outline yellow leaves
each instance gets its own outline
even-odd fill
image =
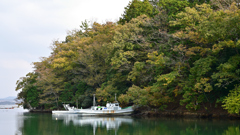
[[[118,25],[118,27],[115,32],[115,34],[113,38],[114,38],[114,41],[117,41],[118,44],[123,42],[124,41],[128,41],[130,43],[129,41],[135,41],[137,39],[141,39],[142,37],[140,36],[142,31],[144,30],[140,27],[139,26],[143,25],[148,22],[149,18],[145,15],[142,15],[138,17],[131,20],[130,22],[123,25]],[[124,46],[126,44],[120,44]]]
[[[236,46],[236,44],[231,40],[227,41],[223,41],[223,42],[227,47],[231,48],[235,48]]]
[[[201,56],[208,55],[206,54],[212,50],[209,48],[202,48],[200,54]]]
[[[123,56],[131,58],[135,56],[136,53],[133,51],[126,51],[124,52],[123,52],[122,56],[123,54]]]
[[[112,86],[110,82],[106,83],[108,84],[106,87],[102,88],[97,88],[96,91],[96,97],[101,100],[107,102],[105,101],[110,101],[110,102],[114,101],[114,96],[113,96],[116,92],[117,94],[117,90],[116,88]]]
[[[193,27],[194,25],[193,21],[198,18],[199,18],[197,12],[198,11],[194,8],[186,7],[185,10],[187,12],[181,12],[176,15],[177,18],[179,18],[175,21],[170,21],[170,25],[172,26],[179,25],[184,25],[188,27]],[[195,17],[197,18],[194,18]]]
[[[240,89],[239,85],[236,85],[234,89],[229,91],[231,92],[224,98],[222,103],[223,103],[222,107],[227,110],[228,110],[229,113],[234,114],[238,114],[239,116],[240,101],[239,102],[240,94]]]
[[[157,51],[153,51],[152,53],[148,53],[148,58],[151,59],[146,61],[146,62],[159,66],[164,66],[164,65],[168,59],[166,56],[165,58],[163,53],[159,54],[158,53]]]
[[[222,46],[218,44],[214,44],[212,48],[213,53],[217,53],[216,54],[222,50],[223,50],[223,47]]]
[[[238,40],[236,44],[236,48],[238,48],[239,50],[240,46],[240,40]]]
[[[178,86],[174,88],[176,89],[173,90],[173,92],[175,95],[176,98],[178,96],[179,88]]]
[[[201,84],[204,84],[211,79],[208,78],[201,78],[200,81]]]
[[[173,36],[181,38],[186,38],[186,36],[185,32],[181,31],[179,31],[175,33],[174,32]]]
[[[170,22],[171,26],[180,25],[184,28],[180,31],[175,33],[174,35],[181,38],[187,38],[197,43],[201,43],[205,44],[210,43],[215,43],[216,41],[223,40],[227,37],[229,32],[235,26],[223,26],[228,24],[230,25],[240,21],[238,21],[240,11],[239,10],[236,6],[235,4],[232,4],[229,10],[222,11],[222,10],[217,11],[213,11],[213,9],[211,9],[210,5],[207,4],[197,5],[193,8],[186,7],[184,12],[177,14],[178,19],[176,21],[172,21]],[[227,24],[222,24],[225,22]]]
[[[214,44],[212,48],[213,53],[217,54],[218,53],[222,50],[225,48],[223,47],[234,48],[239,47],[239,42],[240,44],[239,40],[237,43],[234,43],[234,41],[230,40],[226,41],[223,41],[217,44]]]
[[[130,19],[132,20],[128,23],[131,24],[137,24],[138,26],[141,25],[147,21],[151,20],[149,19],[151,18],[147,17],[148,16],[144,14],[140,16],[139,16],[136,18]]]
[[[214,53],[218,53],[220,51],[225,47],[227,47],[234,48],[238,46],[232,42],[224,43],[220,44],[221,42],[225,40],[233,40],[238,39],[238,31],[240,30],[239,26],[240,16],[240,9],[237,8],[236,3],[229,3],[230,7],[225,9],[226,10],[214,10],[207,4],[197,5],[193,8],[186,7],[184,11],[176,15],[177,17],[176,21],[170,21],[170,25],[173,26],[179,25],[183,28],[179,31],[173,34],[175,36],[180,37],[178,38],[188,39],[198,44],[201,43],[204,47],[208,47],[214,45],[212,49]],[[203,56],[211,50],[207,49],[206,49],[201,51],[201,55]],[[193,55],[190,51],[187,55]],[[219,44],[214,44],[218,41]]]
[[[71,61],[66,57],[57,57],[59,58],[55,58],[52,62],[52,64],[51,64],[54,69],[59,68],[64,68],[62,69],[66,71],[67,70],[71,70],[72,69],[71,65]]]
[[[138,62],[138,61],[134,63],[134,66],[132,70],[129,74],[128,76],[128,80],[130,80],[135,81],[136,79],[136,77],[140,77],[142,74],[143,73],[147,72],[143,69],[145,65],[145,63],[143,62]]]
[[[62,63],[66,62],[66,58],[57,58],[53,60],[54,64],[55,62],[58,63]]]
[[[213,9],[211,9],[211,5],[204,3],[200,5],[198,5],[197,3],[196,8],[198,11],[201,11],[201,14],[209,14],[213,12]]]
[[[236,6],[237,4],[236,2],[233,2],[230,7],[229,10],[230,11],[236,13],[236,11],[238,11],[240,9]],[[227,9],[226,13],[228,11]],[[238,4],[239,5],[239,2]]]
[[[128,98],[134,101],[132,102],[135,104],[146,105],[148,102],[148,91],[145,89],[143,89],[137,86],[134,85],[128,89],[127,94]]]
[[[190,57],[192,55],[196,55],[196,53],[200,53],[201,56],[207,55],[211,50],[210,48],[203,48],[199,46],[195,46],[195,47],[188,48],[185,46],[181,44],[177,46],[174,46],[173,51],[177,52],[181,55],[186,55],[184,56]]]
[[[176,71],[173,71],[173,72],[166,74],[165,74],[158,76],[157,81],[160,82],[166,82],[162,84],[165,86],[167,86],[168,85],[175,80],[175,78],[180,74]]]
[[[200,22],[202,18],[201,14],[199,14],[199,12],[194,8],[186,7],[185,10],[185,12],[181,12],[176,15],[177,18],[179,18],[175,21],[170,21],[170,25],[172,26],[179,25],[183,25],[187,27],[185,28],[191,29],[195,27],[196,22]]]
[[[186,52],[186,47],[183,45],[181,44],[177,46],[174,46],[173,51],[180,52]]]
[[[129,103],[130,97],[129,96],[125,94],[121,94],[118,99],[118,101],[122,104],[120,105],[125,106]]]
[[[119,51],[115,52],[115,56],[111,58],[111,65],[115,66],[116,70],[117,69],[122,66],[125,65],[127,65],[131,63],[128,59],[135,57],[135,53],[136,54],[134,51],[130,51],[118,50]]]
[[[105,101],[106,102],[108,98],[108,96],[109,96],[111,95],[107,92],[105,91],[107,90],[102,90],[101,88],[97,88],[96,91],[96,96],[98,100],[98,102]]]
[[[199,82],[198,82],[194,85],[194,89],[198,91],[200,93],[202,93],[204,91],[205,92],[209,92],[213,89],[211,85],[209,85],[211,84],[207,82],[211,79],[209,78],[201,78]]]

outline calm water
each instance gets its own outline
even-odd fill
[[[179,119],[167,118],[143,118],[121,117],[81,117],[77,115],[63,115],[41,114],[26,113],[23,109],[20,108],[16,109],[0,109],[0,134],[3,135],[95,135],[137,135],[240,135],[240,120],[219,120],[197,119],[185,119],[177,118]]]

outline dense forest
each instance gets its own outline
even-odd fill
[[[132,0],[125,8],[124,12],[117,22],[107,22],[103,24],[92,22],[84,21],[78,30],[71,31],[66,37],[65,41],[54,41],[51,47],[51,53],[49,57],[42,57],[40,62],[33,62],[34,70],[18,80],[16,84],[16,91],[19,91],[18,98],[26,108],[47,109],[55,109],[60,108],[62,103],[67,103],[77,104],[84,108],[91,106],[93,94],[96,94],[97,104],[104,105],[108,101],[114,101],[114,93],[117,93],[118,99],[122,106],[132,105],[145,106],[156,109],[164,110],[170,102],[179,102],[179,106],[183,106],[190,110],[196,110],[208,103],[218,105],[225,109],[232,114],[239,114],[240,104],[240,34],[240,15],[239,2],[232,0],[210,0],[205,1],[201,0],[156,0],[148,1]]]

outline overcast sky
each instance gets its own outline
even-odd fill
[[[63,41],[69,30],[79,29],[81,22],[85,20],[92,21],[96,21],[100,23],[107,21],[116,21],[124,11],[124,7],[126,7],[131,0],[0,0],[0,71],[0,98],[11,96],[17,96],[17,92],[15,90],[16,82],[20,77],[24,77],[27,73],[33,71],[31,62],[39,61],[39,57],[48,57],[51,51],[50,47],[53,41],[56,40]]]

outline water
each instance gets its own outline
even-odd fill
[[[26,113],[26,111],[21,108],[16,109],[0,109],[0,134],[3,135],[95,135],[160,135],[240,135],[240,129],[239,131],[240,124],[240,120],[230,120],[226,119],[222,120],[210,119],[205,119],[165,118],[144,118],[122,117],[81,117],[78,115],[56,115],[48,114]]]
[[[17,126],[22,124],[20,123],[24,121],[17,121],[23,116],[24,116],[23,112],[24,113],[28,111],[23,109],[24,108],[20,108],[22,107],[18,108],[17,107],[16,105],[0,105],[0,108],[7,108],[16,107],[13,109],[0,109],[0,134],[3,135],[21,135],[20,130],[19,132]]]

